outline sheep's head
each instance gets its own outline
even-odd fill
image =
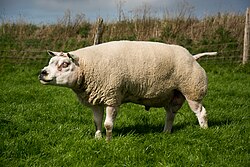
[[[48,51],[48,54],[52,56],[52,57],[49,62],[48,66],[44,67],[41,71],[40,76],[39,74],[39,79],[42,84],[58,85],[61,86],[72,87],[76,84],[78,77],[78,73],[79,63],[78,65],[79,60],[77,56],[74,55],[69,53],[57,52]]]

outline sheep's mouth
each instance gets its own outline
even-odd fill
[[[50,80],[40,79],[40,82],[43,84],[48,84],[52,82],[54,80]]]
[[[47,83],[51,82],[52,81],[54,80],[50,80],[40,79],[40,81]]]
[[[38,77],[41,83],[43,84],[47,84],[53,81],[53,79],[48,79],[50,80],[45,79],[43,75],[39,75],[39,77]]]

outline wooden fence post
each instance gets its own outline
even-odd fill
[[[244,36],[244,40],[243,55],[243,62],[241,63],[246,64],[248,62],[249,52],[249,44],[250,28],[250,8],[247,8],[246,15],[245,25]]]
[[[96,45],[101,43],[101,40],[103,32],[103,20],[100,16],[100,18],[98,18],[96,25],[96,30],[94,38],[94,44],[92,45]]]

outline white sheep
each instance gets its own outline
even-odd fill
[[[186,99],[191,109],[195,113],[202,128],[208,128],[206,111],[201,102],[207,91],[207,77],[205,71],[196,61],[199,57],[206,55],[216,55],[216,52],[203,53],[192,56],[185,48],[175,45],[169,45],[155,42],[125,41],[115,41],[84,48],[67,53],[47,51],[52,57],[48,66],[43,69],[39,77],[41,83],[69,87],[75,92],[82,103],[91,107],[93,111],[96,128],[95,138],[101,138],[102,124],[105,106],[106,110],[106,116],[104,124],[106,131],[106,140],[110,140],[112,136],[112,130],[119,106],[124,103],[129,102],[144,105],[146,109],[153,107],[164,107],[167,112],[165,121],[164,132],[171,132],[174,119],[176,113],[181,107]]]

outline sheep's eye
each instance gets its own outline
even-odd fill
[[[61,67],[63,68],[67,68],[69,65],[70,64],[65,62],[63,63],[62,63]]]

